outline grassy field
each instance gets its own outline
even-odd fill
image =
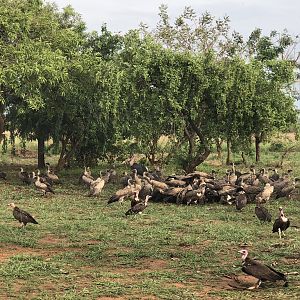
[[[300,247],[299,230],[295,228],[288,228],[285,239],[279,240],[278,235],[271,233],[272,224],[261,224],[254,216],[254,204],[250,204],[241,212],[237,212],[233,206],[224,206],[219,204],[199,206],[177,206],[173,204],[150,203],[143,215],[127,217],[124,214],[130,205],[128,201],[122,205],[117,203],[107,206],[109,196],[120,186],[112,184],[106,185],[100,197],[96,199],[87,198],[87,189],[77,184],[81,170],[77,169],[63,171],[60,175],[64,183],[55,187],[56,194],[46,198],[40,196],[33,186],[24,186],[17,177],[19,164],[25,165],[28,170],[34,170],[34,157],[24,159],[7,157],[1,161],[0,170],[8,172],[8,180],[0,182],[1,197],[0,224],[0,299],[181,299],[300,299],[300,275],[289,275],[290,286],[285,288],[280,284],[266,284],[254,291],[237,290],[230,287],[234,274],[240,281],[253,282],[251,278],[242,274],[240,254],[236,252],[246,245],[251,255],[283,272],[300,272]],[[296,196],[293,200],[283,199],[273,200],[267,205],[274,217],[277,213],[278,207],[283,206],[293,225],[300,225],[300,198]],[[18,229],[18,223],[7,206],[10,201],[34,215],[40,224],[38,225],[29,224],[23,229]],[[298,152],[288,156],[284,162],[284,169],[293,167],[296,176],[300,175],[300,156]],[[266,145],[263,160],[265,165],[270,166],[280,159],[280,153],[270,153]],[[209,161],[199,169],[209,170],[217,165],[217,159],[213,154]],[[47,159],[55,161],[55,157]],[[103,165],[99,169],[107,167]]]

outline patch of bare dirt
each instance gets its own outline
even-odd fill
[[[217,300],[222,300],[223,298],[215,295],[211,295],[212,292],[223,290],[226,288],[228,289],[228,288],[221,285],[217,287],[213,286],[206,286],[201,289],[201,291],[199,291],[195,292],[196,296],[200,299],[204,299],[206,300],[210,299]]]
[[[164,260],[158,259],[143,259],[142,263],[144,267],[144,269],[152,271],[153,270],[157,270],[166,269],[168,266],[168,262]]]
[[[36,248],[24,247],[13,245],[8,245],[4,248],[0,248],[0,262],[4,262],[17,255],[29,255],[40,256],[50,258],[48,257],[54,256],[60,254],[64,252],[69,252],[69,249],[63,248],[57,248],[57,247],[42,249],[44,248]],[[72,251],[80,250],[81,249],[76,249],[72,248]]]

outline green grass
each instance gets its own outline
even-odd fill
[[[290,286],[286,288],[276,285],[266,285],[255,291],[231,290],[224,276],[242,275],[240,255],[237,251],[246,243],[252,257],[256,257],[268,264],[276,264],[276,268],[284,272],[299,272],[300,257],[299,252],[300,246],[299,231],[295,228],[289,228],[284,239],[280,241],[277,235],[271,233],[272,224],[261,224],[254,216],[254,205],[250,204],[241,212],[236,212],[234,207],[217,204],[198,206],[177,206],[173,204],[151,203],[143,215],[128,217],[123,216],[130,203],[106,205],[107,199],[119,186],[108,184],[104,189],[100,197],[96,199],[86,198],[87,190],[77,184],[80,169],[68,170],[61,173],[63,184],[55,187],[56,192],[54,196],[44,198],[31,186],[22,186],[17,177],[17,165],[3,165],[0,169],[8,172],[8,181],[0,181],[0,299],[102,299],[187,299],[300,299],[300,275],[289,275]],[[268,207],[275,216],[281,204],[294,225],[300,225],[300,199],[281,199],[269,201]],[[12,201],[35,216],[40,225],[29,224],[23,229],[17,229],[18,223],[7,206]],[[296,175],[300,173],[299,160],[299,153],[295,153],[285,161],[286,168],[293,164]],[[266,147],[264,154],[271,165],[271,159]],[[208,161],[204,167],[209,171],[212,167]],[[29,169],[35,169],[28,162]]]

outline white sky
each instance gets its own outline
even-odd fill
[[[189,0],[123,0],[46,0],[49,2],[55,2],[61,8],[69,4],[81,15],[83,20],[87,25],[89,31],[94,30],[99,31],[103,23],[107,24],[108,30],[115,32],[120,32],[124,33],[131,29],[137,28],[141,22],[146,23],[152,30],[158,22],[158,7],[162,4],[167,4],[169,15],[173,19],[181,14],[185,6],[189,6],[193,8],[198,16],[207,11],[218,18],[228,15],[231,21],[231,29],[241,33],[246,37],[254,28],[261,28],[266,35],[272,30],[281,31],[286,28],[290,34],[300,34],[300,0]]]

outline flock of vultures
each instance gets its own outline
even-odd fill
[[[99,174],[98,179],[92,176],[90,168],[85,168],[78,181],[87,187],[89,197],[98,197],[107,183],[119,184],[119,188],[107,201],[108,205],[128,199],[132,200],[130,207],[125,213],[126,216],[140,214],[147,208],[149,201],[156,202],[174,203],[184,205],[202,205],[215,202],[235,206],[236,211],[240,211],[250,203],[255,203],[255,214],[261,222],[272,222],[272,216],[265,206],[271,198],[292,197],[297,191],[298,185],[291,169],[280,175],[277,170],[261,169],[258,173],[253,166],[245,173],[239,172],[233,164],[224,176],[220,176],[213,170],[209,173],[197,171],[188,174],[164,176],[160,170],[150,171],[142,164],[133,163],[128,175],[125,171],[122,175],[117,174],[116,169],[111,169]],[[247,249],[239,251],[242,255],[242,271],[259,279],[257,283],[248,289],[258,288],[262,282],[284,280],[284,287],[288,285],[286,275],[249,257]],[[55,184],[60,184],[60,180],[48,163],[46,173],[42,175],[39,171],[29,173],[21,168],[18,174],[20,181],[24,184],[33,184],[37,190],[41,191],[42,195],[55,194]],[[290,225],[289,219],[285,216],[283,208],[279,207],[278,215],[273,224],[272,232],[278,234],[280,239]],[[29,213],[17,207],[13,202],[9,204],[13,211],[13,215],[23,227],[28,223],[39,224]],[[0,171],[0,177],[6,180],[6,174]]]

